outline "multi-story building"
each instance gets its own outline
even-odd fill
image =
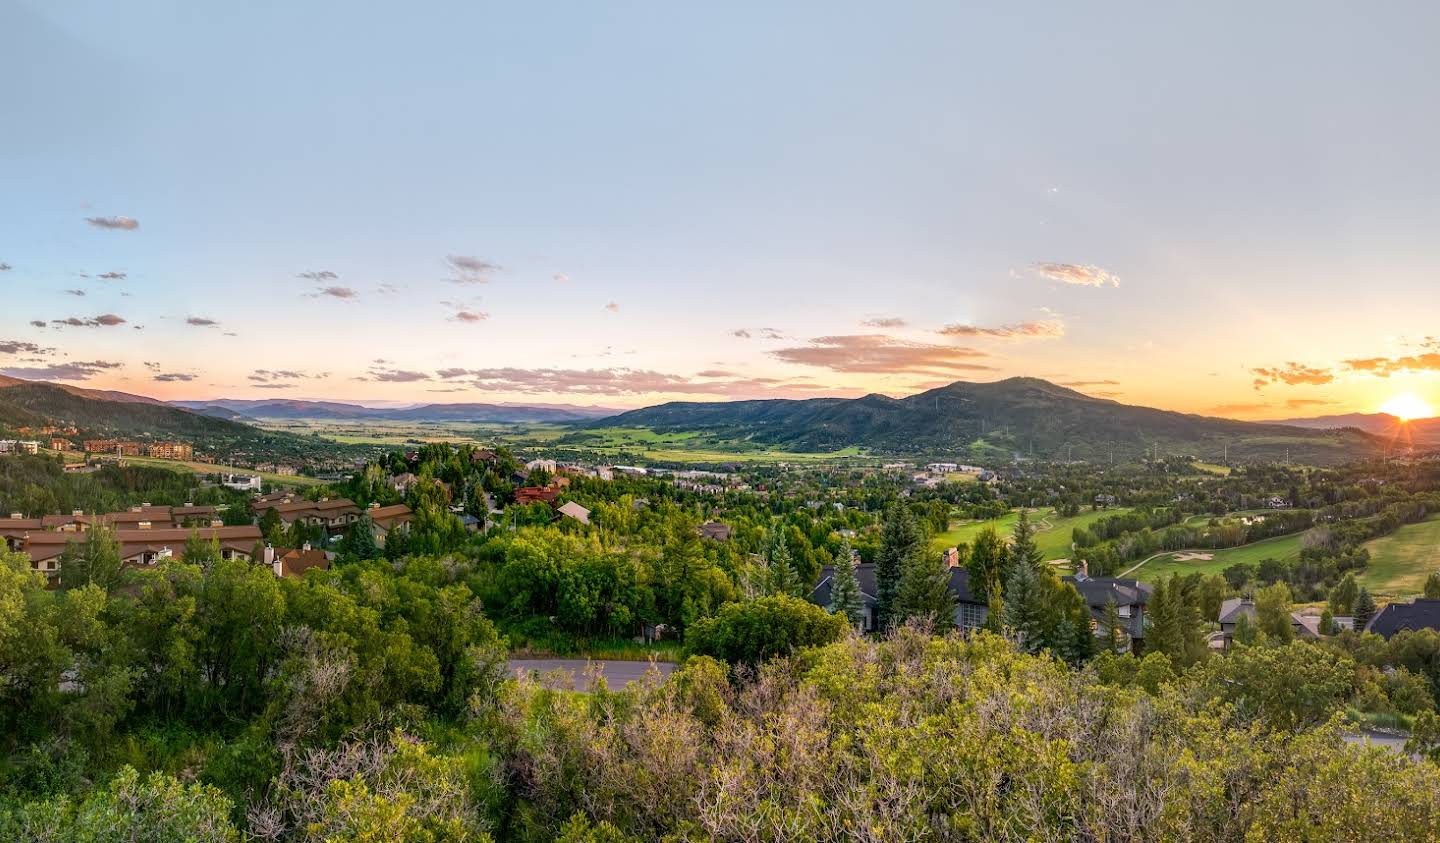
[[[189,443],[173,442],[159,442],[149,445],[148,450],[148,455],[153,458],[188,461],[193,459],[193,448]]]
[[[119,456],[139,456],[143,454],[144,446],[138,442],[110,439],[101,439],[97,440],[86,440],[82,443],[86,452],[111,454]]]

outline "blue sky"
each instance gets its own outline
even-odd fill
[[[666,399],[906,392],[950,380],[1036,374],[1129,402],[1254,417],[1373,408],[1399,390],[1435,400],[1437,247],[1440,115],[1434,108],[1440,11],[1431,4],[1215,3],[1202,5],[745,3],[133,3],[0,1],[0,266],[0,371],[171,397],[277,396],[436,401],[529,400],[634,405]],[[135,229],[93,225],[123,216]]]

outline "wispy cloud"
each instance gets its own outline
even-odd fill
[[[1065,333],[1065,324],[1059,319],[1029,321],[1007,325],[989,327],[961,324],[952,324],[941,329],[937,332],[947,336],[990,337],[1011,339],[1026,338],[1050,339],[1063,337]]]
[[[409,383],[430,380],[430,376],[424,372],[378,367],[372,367],[366,375],[357,377],[356,380],[395,383]]]
[[[297,277],[303,279],[319,284],[340,279],[339,275],[333,271],[325,270],[320,270],[316,271],[308,271],[299,273]]]
[[[608,303],[604,306],[607,311],[614,312],[618,312],[620,309],[620,305],[614,301]]]
[[[210,318],[194,316],[186,318],[186,324],[191,326],[202,327],[211,327],[220,325],[218,321]]]
[[[735,329],[730,332],[732,336],[747,339],[757,337],[762,339],[775,340],[779,340],[788,338],[782,332],[777,329],[769,327],[764,327],[755,329],[743,328]]]
[[[572,277],[565,273],[557,273],[552,276],[552,279],[558,282],[566,283],[571,282]]]
[[[259,383],[270,383],[278,381],[289,381],[305,379],[316,379],[326,377],[328,373],[313,374],[298,370],[281,370],[255,369],[246,379]]]
[[[128,276],[126,272],[120,271],[108,271],[98,274],[96,277],[103,280],[125,280]]]
[[[114,314],[102,314],[92,318],[71,317],[51,320],[51,325],[77,327],[111,327],[126,323],[126,319]]]
[[[43,328],[47,327],[47,323],[42,320],[31,320],[28,325],[39,328]]]
[[[73,361],[36,367],[17,367],[0,369],[0,373],[14,377],[38,380],[83,381],[105,371],[120,368],[122,364],[108,361]]]
[[[1287,362],[1284,366],[1255,368],[1250,371],[1256,376],[1252,384],[1258,390],[1275,383],[1284,383],[1288,385],[1324,385],[1335,381],[1335,373],[1330,369],[1304,365],[1294,362]]]
[[[317,290],[312,297],[330,297],[343,300],[352,300],[358,297],[357,291],[352,288],[341,286],[330,286]]]
[[[63,291],[69,295],[80,297],[86,296],[86,291],[82,289],[67,289]]]
[[[867,327],[881,329],[891,329],[905,327],[908,321],[898,317],[874,317],[865,319],[860,323],[863,327]]]
[[[140,223],[135,219],[123,216],[111,216],[109,217],[86,217],[85,221],[95,227],[110,230],[119,230],[132,231],[138,229]]]
[[[199,376],[193,373],[188,373],[173,372],[157,374],[152,379],[157,382],[190,382],[196,380]]]
[[[1096,386],[1114,386],[1119,385],[1119,381],[1108,379],[1100,380],[1077,380],[1060,382],[1059,385],[1075,389],[1081,389]]]
[[[468,323],[476,323],[489,319],[489,314],[484,312],[464,310],[460,310],[455,313],[451,320]]]
[[[9,264],[4,262],[0,262],[0,272],[10,271],[14,268]]]
[[[1295,409],[1332,405],[1338,402],[1326,399],[1302,398],[1292,398],[1285,401],[1286,408]]]
[[[454,274],[450,280],[456,283],[469,284],[490,283],[493,275],[503,269],[499,265],[477,257],[461,255],[451,255],[446,257],[446,263]]]
[[[0,354],[13,355],[17,354],[42,355],[53,353],[54,349],[40,346],[32,342],[13,340],[0,340]]]
[[[835,372],[874,374],[922,374],[950,376],[969,372],[991,370],[995,367],[973,362],[990,356],[985,352],[970,348],[908,341],[885,335],[862,335],[825,336],[812,339],[809,345],[778,349],[770,352],[771,356],[788,363],[825,368]]]
[[[1031,265],[1031,270],[1048,279],[1062,283],[1073,285],[1097,287],[1109,286],[1116,287],[1120,286],[1120,279],[1099,266],[1064,263],[1039,262]]]

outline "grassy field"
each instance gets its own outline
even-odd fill
[[[1212,463],[1200,462],[1196,462],[1193,466],[1197,469],[1204,472],[1220,476],[1227,476],[1231,473],[1232,469],[1227,466]]]
[[[1300,534],[1263,540],[1233,548],[1203,552],[1213,555],[1211,560],[1178,561],[1173,553],[1161,555],[1150,560],[1129,576],[1145,581],[1153,581],[1177,572],[1183,576],[1193,573],[1210,574],[1219,573],[1231,565],[1245,563],[1256,565],[1263,560],[1272,558],[1285,562],[1293,562],[1299,559],[1300,545]]]
[[[1084,511],[1073,517],[1067,518],[1059,517],[1053,509],[1045,509],[1030,513],[1030,520],[1037,526],[1036,543],[1045,561],[1068,558],[1070,554],[1074,527],[1086,527],[1107,516],[1128,512],[1129,508],[1112,508],[1098,511]],[[987,528],[993,528],[1004,538],[1009,540],[1019,516],[1017,509],[998,519],[989,521],[966,521],[953,524],[951,529],[934,537],[933,544],[939,548],[951,547],[961,543],[972,544],[977,534]]]
[[[1431,571],[1440,570],[1440,516],[1434,516],[1422,522],[1406,525],[1391,534],[1367,542],[1364,546],[1370,553],[1370,562],[1364,573],[1357,578],[1360,584],[1371,590],[1376,596],[1401,597],[1421,594],[1426,577]]]
[[[273,484],[299,487],[320,485],[324,482],[314,478],[295,475],[281,475],[209,463],[167,460],[148,457],[124,457],[125,461],[130,464],[164,468],[179,472],[189,472],[199,474],[226,473],[235,473],[249,475],[258,475],[267,482]]]

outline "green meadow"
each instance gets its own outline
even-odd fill
[[[1430,573],[1440,569],[1440,516],[1433,516],[1425,521],[1403,526],[1390,535],[1371,540],[1364,545],[1371,557],[1367,569],[1357,580],[1377,596],[1396,597],[1413,596],[1422,592],[1425,580]]]

